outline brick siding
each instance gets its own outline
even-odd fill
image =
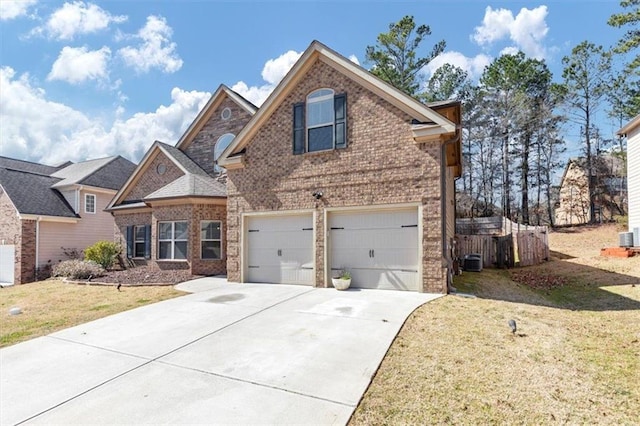
[[[298,84],[276,109],[246,147],[245,168],[228,171],[228,230],[227,234],[228,254],[227,268],[230,281],[240,281],[240,227],[238,215],[249,212],[314,209],[318,212],[316,226],[316,286],[325,286],[323,208],[334,207],[380,205],[402,203],[420,203],[423,207],[423,290],[431,292],[446,292],[446,264],[442,255],[442,237],[440,169],[441,149],[439,143],[417,144],[413,141],[411,130],[411,117],[322,62],[316,62]],[[305,101],[308,93],[323,87],[332,88],[336,94],[347,93],[348,149],[292,156],[292,104]],[[318,201],[311,194],[316,189],[322,190],[324,196]]]
[[[251,115],[243,108],[227,97],[226,97],[214,111],[209,119],[188,146],[182,148],[185,153],[204,170],[211,175],[215,175],[214,166],[214,150],[217,140],[224,134],[229,133],[237,135],[250,119]],[[221,112],[228,107],[231,111],[231,118],[227,120],[221,120]]]
[[[0,243],[15,246],[14,281],[15,284],[23,284],[21,270],[21,252],[20,248],[22,243],[22,225],[17,212],[6,193],[0,192]]]
[[[200,220],[220,220],[222,224],[223,236],[222,243],[224,256],[226,252],[226,243],[224,237],[226,229],[226,209],[224,205],[202,204],[180,204],[182,205],[160,206],[154,207],[153,212],[127,213],[115,212],[116,230],[116,239],[126,248],[126,227],[134,225],[151,225],[151,259],[133,259],[137,265],[147,264],[151,267],[165,270],[186,269],[196,275],[217,275],[226,273],[226,258],[218,260],[200,260]],[[157,252],[158,248],[157,237],[158,221],[187,221],[189,226],[189,240],[187,252],[188,259],[184,261],[175,261],[157,260]]]
[[[185,174],[172,160],[170,160],[164,153],[160,152],[151,162],[132,188],[126,196],[124,201],[137,201],[141,200],[146,196],[174,181]],[[165,173],[161,175],[157,173],[157,166],[163,163],[166,167]]]

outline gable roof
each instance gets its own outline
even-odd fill
[[[62,179],[51,187],[58,188],[75,184],[85,185],[117,190],[121,187],[135,168],[135,164],[120,156],[112,156],[112,157],[90,160],[70,165],[50,175],[53,177]]]
[[[625,172],[625,162],[623,158],[612,154],[603,154],[592,157],[592,173],[593,175],[617,177],[623,176]],[[587,157],[575,157],[568,160],[560,182],[560,187],[564,184],[569,170],[573,166],[580,171],[586,176],[587,172]]]
[[[50,175],[55,172],[68,165],[67,163],[61,166],[50,166],[32,162],[21,160],[0,156],[0,167],[3,168],[43,175]]]
[[[162,198],[183,197],[188,195],[195,196],[201,196],[195,193],[187,194],[190,190],[188,180],[180,180],[186,176],[195,176],[205,178],[211,178],[208,174],[182,151],[180,149],[159,141],[155,141],[149,149],[134,171],[113,198],[105,210],[113,210],[115,206],[121,203],[124,198],[129,192],[159,153],[162,153],[179,168],[183,171],[184,175],[180,178],[155,192],[146,196],[145,199],[152,195],[156,198]],[[202,196],[226,196],[226,187],[223,195],[218,195],[219,188],[210,190],[216,194],[202,194]],[[199,186],[194,185],[193,190],[202,192]],[[220,185],[224,185],[214,179],[210,180],[215,181]],[[199,183],[207,180],[198,179]]]
[[[33,173],[0,167],[0,185],[6,193],[20,214],[52,216],[75,218],[79,217],[72,208],[58,191],[50,188],[61,179],[41,174]]]
[[[251,115],[253,115],[259,108],[247,100],[236,92],[230,89],[222,83],[212,95],[207,103],[182,136],[176,145],[177,149],[186,149],[203,127],[209,120],[213,113],[225,98],[229,98]]]
[[[239,155],[251,138],[268,119],[275,110],[317,60],[321,61],[340,72],[408,114],[423,124],[420,129],[424,135],[435,132],[439,134],[446,133],[454,133],[457,125],[420,102],[370,73],[363,68],[319,42],[314,40],[269,96],[247,124],[222,154],[218,162],[223,166],[230,166],[241,164],[241,155]]]

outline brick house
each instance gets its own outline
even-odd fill
[[[225,235],[227,219],[225,173],[216,163],[217,158],[246,124],[258,108],[225,86],[221,85],[181,138],[175,147],[156,141],[147,152],[136,169],[105,209],[113,215],[116,225],[116,238],[127,250],[127,257],[136,265],[145,265],[161,269],[183,269],[199,275],[226,274],[226,242]]]
[[[102,211],[136,166],[133,163],[119,156],[74,163],[68,163],[55,167],[0,156],[0,281],[4,284],[20,284],[35,281],[39,271],[45,271],[57,262],[68,259],[62,247],[80,251],[100,240],[113,240],[114,218]]]
[[[293,283],[327,288],[337,270],[348,269],[353,277],[352,286],[447,293],[451,278],[455,209],[454,179],[460,175],[460,104],[454,102],[425,105],[406,95],[315,40],[268,98],[221,155],[218,163],[227,169],[227,221],[226,232],[227,274],[230,282]]]
[[[408,96],[318,42],[314,41],[260,109],[222,84],[175,147],[156,141],[107,208],[115,217],[117,238],[127,247],[127,254],[135,264],[144,264],[163,269],[187,269],[194,274],[227,274],[230,282],[288,283],[328,287],[335,269],[350,269],[354,286],[436,292],[447,292],[451,272],[455,209],[454,179],[460,175],[460,104],[455,102],[425,105]]]

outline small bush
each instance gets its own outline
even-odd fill
[[[61,247],[61,249],[64,255],[69,259],[78,259],[82,260],[84,255],[83,254],[82,250],[78,250],[77,248],[69,248]]]
[[[119,244],[107,241],[98,241],[98,242],[84,250],[84,259],[88,261],[92,261],[106,269],[110,268],[115,262],[117,257],[121,252],[121,248]]]
[[[104,269],[99,265],[92,261],[84,261],[75,259],[61,262],[53,266],[53,276],[58,277],[66,277],[74,279],[85,279],[102,275],[104,273]]]

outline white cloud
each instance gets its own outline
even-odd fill
[[[27,14],[28,9],[33,5],[37,3],[37,0],[0,0],[0,21],[11,20]]]
[[[471,79],[476,79],[480,77],[485,67],[491,63],[491,59],[489,56],[482,54],[477,55],[474,57],[467,57],[459,52],[450,51],[440,54],[435,58],[425,67],[429,77],[439,68],[446,63],[453,65],[467,71]]]
[[[72,48],[67,46],[63,48],[53,65],[51,71],[46,80],[60,80],[68,82],[72,84],[78,84],[88,80],[105,81],[108,79],[108,72],[107,68],[108,62],[111,56],[111,50],[106,46],[94,51],[89,51],[87,47]]]
[[[69,160],[76,161],[113,155],[121,155],[138,162],[155,139],[174,144],[210,98],[210,93],[190,91],[174,88],[171,92],[171,102],[168,106],[162,105],[152,112],[135,114],[127,118],[122,107],[114,107],[112,123],[106,123],[101,119],[88,116],[66,105],[48,100],[44,90],[35,86],[26,73],[18,77],[12,68],[4,67],[0,69],[0,110],[4,111],[0,118],[0,155],[54,164]]]
[[[77,1],[72,3],[66,3],[52,14],[47,21],[44,26],[35,28],[31,34],[45,34],[52,38],[62,40],[71,40],[78,34],[85,34],[94,33],[107,28],[112,23],[120,23],[127,20],[127,16],[115,16],[96,5],[91,3],[85,3],[81,1]]]
[[[171,41],[173,30],[167,23],[165,18],[161,16],[149,16],[144,27],[140,29],[135,38],[140,39],[141,43],[136,47],[128,46],[121,49],[118,52],[126,64],[140,73],[145,73],[154,68],[159,69],[167,73],[172,73],[177,71],[183,66],[183,61],[176,52],[177,44]]]
[[[355,55],[351,54],[353,55],[350,55],[348,59],[354,63],[358,65],[360,65],[360,63],[358,59]]]
[[[522,51],[529,56],[539,59],[543,59],[547,53],[543,42],[548,32],[546,21],[548,9],[543,5],[533,9],[522,8],[516,16],[508,9],[492,9],[490,6],[486,8],[484,17],[481,26],[476,27],[472,38],[478,45],[488,46],[508,38],[514,45],[506,48],[506,52]]]
[[[274,59],[270,59],[266,62],[261,74],[263,79],[267,84],[260,86],[249,86],[241,80],[230,88],[235,91],[256,105],[260,106],[292,67],[302,54],[291,50]]]
[[[277,85],[291,68],[300,57],[302,54],[297,52],[290,50],[275,59],[270,59],[266,62],[261,74],[263,79],[268,83],[273,85]]]

